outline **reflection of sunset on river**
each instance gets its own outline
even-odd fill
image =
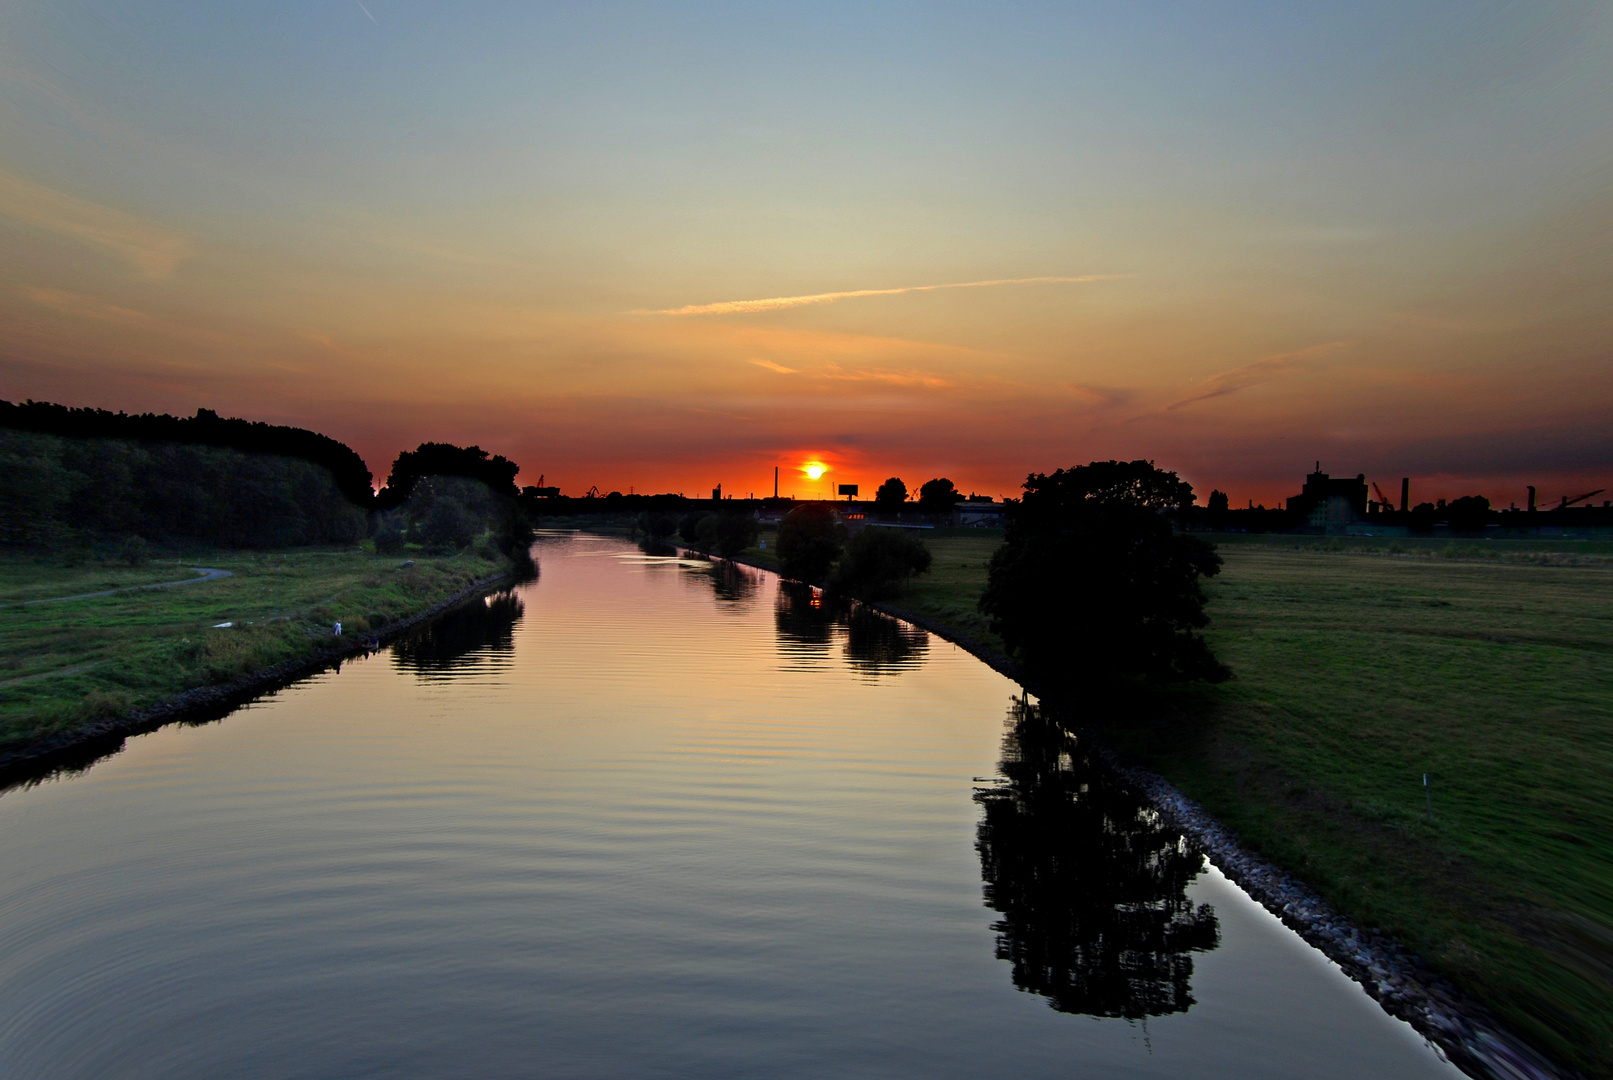
[[[548,534],[538,542],[539,579],[465,608],[392,648],[295,685],[214,724],[162,728],[86,771],[0,798],[1,931],[28,949],[0,950],[0,1006],[13,1021],[0,1051],[8,1075],[114,1075],[153,1029],[181,1033],[202,1074],[528,1075],[535,1060],[557,1075],[638,1076],[670,1060],[691,1075],[888,1075],[971,1078],[989,1074],[1237,1078],[1452,1077],[1415,1035],[1213,870],[1154,815],[1079,773],[1077,755],[1037,734],[1014,684],[964,652],[863,606],[847,608],[750,568],[642,551],[618,539]]]

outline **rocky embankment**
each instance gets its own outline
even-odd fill
[[[1572,1080],[1579,1074],[1556,1067],[1503,1028],[1488,1011],[1427,968],[1421,960],[1388,935],[1364,929],[1334,909],[1319,893],[1263,858],[1246,850],[1232,833],[1158,774],[1125,766],[1100,750],[1108,765],[1128,780],[1166,820],[1195,841],[1221,872],[1342,969],[1390,1014],[1407,1022],[1466,1073],[1482,1080]],[[1032,693],[1037,693],[1013,660],[968,635],[893,604],[874,602],[868,606],[914,625],[959,646]]]

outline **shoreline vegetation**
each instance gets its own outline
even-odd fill
[[[369,647],[493,585],[534,574],[529,521],[515,482],[516,463],[476,448],[427,442],[398,456],[380,493],[364,460],[348,446],[315,431],[223,418],[204,408],[188,418],[0,401],[0,461],[9,479],[0,489],[0,774],[37,758],[233,701]]]
[[[469,552],[445,558],[397,558],[353,548],[221,553],[150,563],[141,568],[63,567],[37,557],[0,554],[0,779],[50,768],[54,762],[98,758],[118,748],[123,737],[229,708],[353,655],[365,653],[450,609],[518,579],[510,560]],[[229,571],[229,575],[174,588],[147,588],[150,579],[174,580],[201,566]],[[120,591],[40,604],[39,599],[90,592],[86,584]]]
[[[1206,588],[1211,619],[1205,637],[1235,675],[1230,682],[1141,690],[1121,708],[1068,716],[1067,724],[1147,793],[1160,811],[1199,840],[1231,877],[1470,1073],[1483,1076],[1613,1076],[1612,932],[1604,920],[1613,906],[1613,810],[1606,793],[1613,714],[1606,695],[1613,682],[1613,560],[1601,542],[1428,545],[1274,535],[1217,537],[1225,569]],[[949,640],[1024,686],[1023,672],[975,608],[1000,531],[937,529],[926,536],[935,565],[893,599],[868,605]],[[733,560],[777,573],[773,533]]]

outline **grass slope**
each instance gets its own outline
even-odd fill
[[[1212,645],[1238,676],[1232,683],[1171,693],[1149,716],[1108,723],[1108,738],[1124,755],[1158,770],[1273,860],[1295,872],[1360,921],[1395,934],[1547,1052],[1596,1076],[1613,1076],[1613,758],[1613,563],[1602,544],[1528,543],[1466,545],[1248,537],[1221,544],[1225,570],[1209,584]],[[928,538],[937,568],[897,602],[980,637],[983,626],[974,607],[997,536]],[[1425,771],[1431,778],[1432,818],[1421,782]]]
[[[412,568],[363,550],[304,549],[269,553],[210,553],[192,560],[154,562],[135,570],[97,566],[66,567],[10,553],[0,557],[0,752],[95,719],[157,702],[189,688],[226,680],[308,654],[328,642],[337,619],[351,636],[413,614],[509,567],[468,552],[444,560],[416,556]],[[230,570],[232,577],[169,589],[143,590],[65,602],[19,606],[17,602],[190,577],[193,565]]]

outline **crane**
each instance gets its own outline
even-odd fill
[[[1607,489],[1598,489],[1571,499],[1563,495],[1560,505],[1554,509],[1562,510],[1600,494]]]
[[[1386,495],[1381,490],[1375,482],[1372,482],[1371,486],[1374,493],[1376,494],[1378,503],[1386,512],[1394,509],[1394,505]]]

